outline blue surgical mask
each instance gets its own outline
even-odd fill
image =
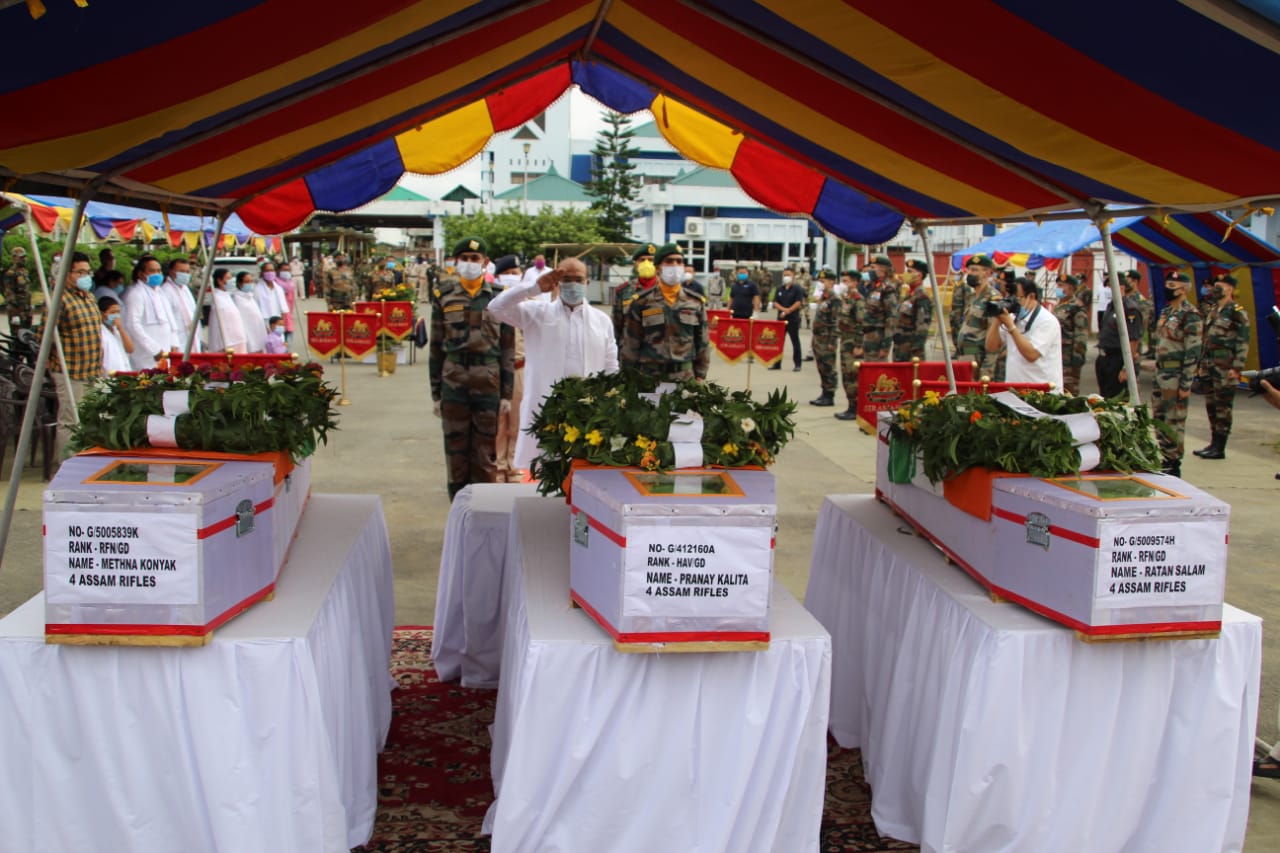
[[[181,286],[189,286],[191,279],[191,274],[188,272],[177,272],[174,277],[175,283]]]
[[[745,281],[749,276],[745,273],[737,273],[737,281]]]
[[[77,279],[75,283],[78,288],[83,291],[89,291],[93,289],[93,280],[91,276],[86,275]]]
[[[115,286],[114,289],[118,295],[124,293],[125,287],[123,283],[122,283]]]
[[[567,305],[578,305],[582,303],[585,297],[586,286],[584,282],[566,282],[560,283],[560,297],[562,302]]]
[[[1017,319],[1020,320],[1024,318],[1029,314],[1028,309],[1024,306],[1020,305],[1017,314]]]
[[[162,273],[152,273],[147,276],[145,283],[151,287],[158,287],[162,284],[164,279]]]
[[[119,314],[109,314],[104,316],[104,323],[109,327],[114,326],[118,319]]]
[[[244,293],[252,293],[255,286],[253,282],[247,282],[239,286],[240,291]]]

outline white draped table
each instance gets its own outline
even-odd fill
[[[818,849],[824,795],[831,642],[826,632],[779,583],[773,587],[770,649],[762,652],[683,654],[629,654],[616,651],[605,631],[569,603],[569,524],[566,504],[557,498],[529,498],[516,501],[504,580],[503,609],[506,628],[491,761],[496,797],[484,821],[495,853],[546,851],[608,851],[614,853],[669,851],[732,851],[736,853],[812,853]]]
[[[241,853],[342,853],[370,838],[376,809],[377,754],[385,740],[391,718],[389,663],[394,612],[390,550],[380,500],[372,496],[314,495],[271,601],[257,604],[216,631],[209,646],[178,648],[45,645],[42,595],[36,596],[0,622],[0,849],[28,853],[222,851]]]
[[[460,490],[453,500],[446,524],[438,582],[431,656],[441,682],[459,679],[465,687],[497,688],[502,648],[501,594],[503,569],[513,502],[518,498],[536,496],[536,484],[516,484],[472,484]]]
[[[831,731],[842,746],[863,749],[863,765],[873,792],[872,816],[880,833],[922,845],[922,850],[1057,853],[1132,851],[1239,851],[1245,835],[1261,663],[1261,621],[1227,605],[1221,639],[1085,644],[1071,631],[1011,603],[994,603],[966,573],[946,563],[929,542],[898,531],[906,525],[869,495],[828,497],[818,518],[806,605],[829,630],[834,643]]]

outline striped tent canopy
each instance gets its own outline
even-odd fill
[[[148,242],[163,233],[174,247],[185,244],[194,249],[202,233],[206,244],[211,244],[216,230],[215,217],[186,214],[168,214],[155,210],[91,200],[86,206],[83,218],[89,232],[83,236],[104,240],[114,237],[126,241],[142,235]],[[74,213],[75,200],[64,197],[37,195],[31,197],[9,192],[8,197],[20,202],[30,210],[30,222],[40,232],[47,236],[68,228]],[[223,226],[223,239],[232,247],[246,244],[258,238],[234,212]],[[24,222],[23,208],[5,201],[6,207],[0,207],[0,232]],[[11,216],[5,214],[6,210],[12,211]]]
[[[1076,0],[979,0],[921,5],[895,0],[525,0],[372,0],[330,8],[307,0],[220,0],[214,4],[133,0],[127,5],[48,0],[0,6],[7,66],[0,85],[0,188],[97,185],[187,211],[235,205],[251,228],[267,234],[289,229],[316,209],[346,210],[384,193],[404,171],[434,174],[454,168],[482,149],[490,135],[528,121],[573,83],[619,112],[650,108],[661,131],[687,158],[731,172],[748,193],[777,212],[808,214],[837,235],[862,243],[887,240],[904,219],[979,221],[1109,205],[1213,210],[1280,196],[1280,111],[1259,108],[1255,94],[1237,78],[1280,79],[1275,5],[1254,0]],[[1157,50],[1135,50],[1135,34]]]

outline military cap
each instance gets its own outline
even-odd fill
[[[487,255],[487,248],[483,240],[477,237],[469,237],[461,239],[454,247],[452,255],[456,258],[460,254],[471,252],[478,252],[483,255]]]
[[[1073,286],[1079,286],[1080,280],[1078,276],[1062,273],[1060,273],[1057,278],[1057,282],[1061,284],[1069,284]]]
[[[871,262],[873,264],[881,265],[893,269],[893,264],[890,258],[886,255],[875,255]]]
[[[1215,282],[1225,283],[1235,287],[1237,284],[1237,280],[1230,274],[1223,273],[1215,276],[1213,280]]]
[[[975,254],[966,261],[966,266],[977,266],[990,269],[994,269],[994,263],[991,257],[984,254]]]
[[[1190,282],[1190,278],[1185,273],[1175,270],[1166,277],[1166,282],[1181,283],[1185,284]]]
[[[1140,281],[1142,277],[1140,272],[1136,269],[1132,269],[1125,272],[1124,276],[1131,280],[1138,280]]]
[[[519,264],[518,257],[512,253],[498,258],[494,261],[494,274],[498,275],[513,269],[518,268]]]
[[[651,243],[641,244],[632,254],[630,259],[634,262],[645,256],[652,256],[656,254],[658,248]]]
[[[15,246],[11,251],[11,256],[16,257],[26,257],[26,249],[20,246]]]
[[[818,274],[818,278],[821,279],[834,280],[836,277],[833,270],[824,267]]]
[[[929,267],[927,263],[921,260],[911,260],[906,263],[907,268],[915,270],[923,274],[929,274]]]
[[[661,245],[654,254],[654,264],[661,264],[664,258],[674,255],[684,255],[682,250],[676,243],[672,242]]]

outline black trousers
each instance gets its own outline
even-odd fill
[[[786,319],[787,324],[786,331],[791,343],[795,367],[801,367],[803,359],[800,347],[799,335],[800,327],[800,319],[798,314],[793,314],[791,318]]]
[[[1124,363],[1121,349],[1100,349],[1099,354],[1095,362],[1095,373],[1099,388],[1100,395],[1105,398],[1112,398],[1127,391],[1127,383],[1119,379],[1119,375],[1124,367]]]

